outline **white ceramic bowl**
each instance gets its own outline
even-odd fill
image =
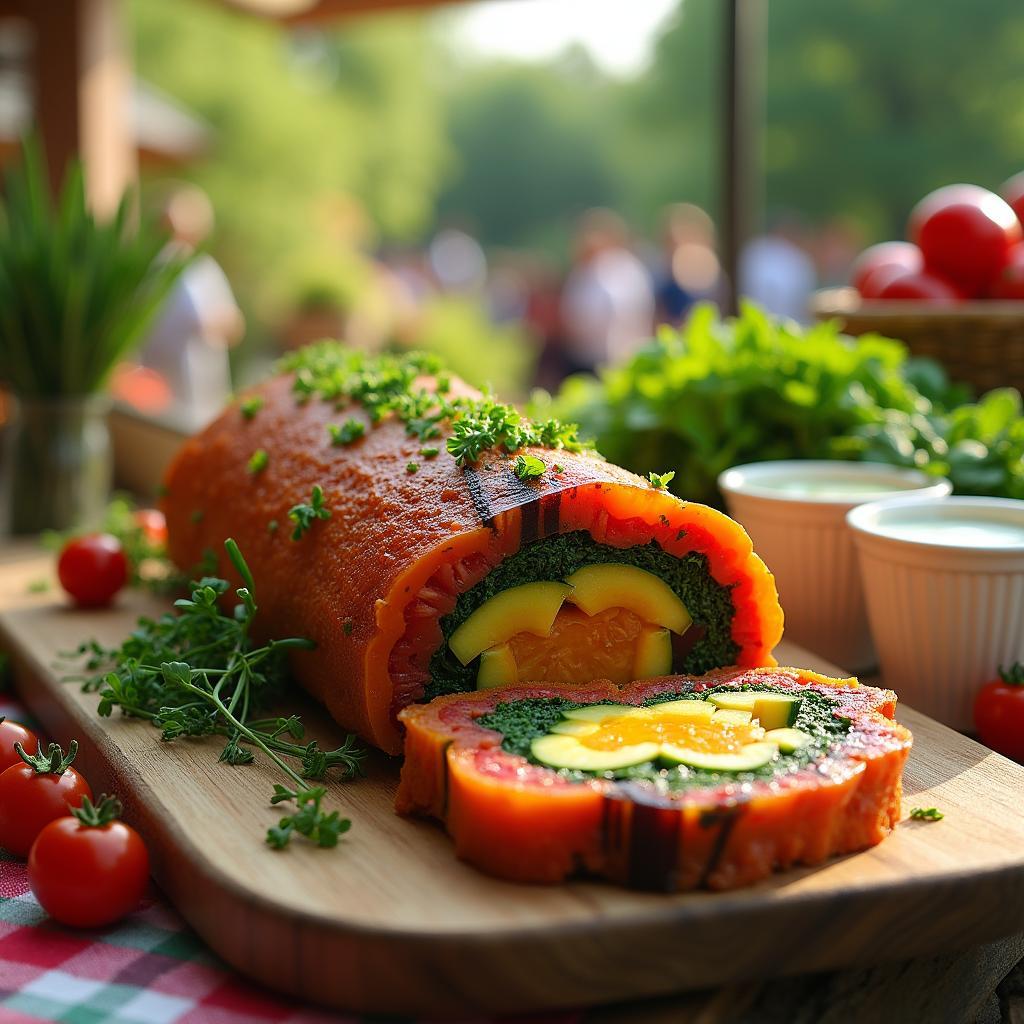
[[[855,537],[871,626],[886,683],[909,704],[956,729],[969,730],[973,725],[973,701],[979,685],[995,677],[998,666],[1024,660],[1024,501],[992,498],[952,497],[931,501],[902,497],[860,506],[849,513],[848,520]]]
[[[846,513],[856,505],[900,493],[913,493],[935,498],[950,494],[950,482],[915,471],[882,464],[833,461],[796,460],[756,463],[733,468],[720,475],[718,482],[730,514],[746,528],[757,552],[775,576],[786,621],[786,636],[850,672],[863,671],[876,663],[861,586],[854,543],[846,522]]]

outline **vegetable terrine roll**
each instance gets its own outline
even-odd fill
[[[514,881],[555,883],[575,875],[603,877],[632,887],[663,891],[743,886],[795,864],[815,864],[830,856],[876,845],[890,831],[900,814],[901,772],[912,742],[908,731],[893,721],[896,694],[799,670],[769,669],[715,671],[699,678],[674,677],[638,682],[622,691],[607,683],[571,688],[530,686],[450,696],[404,711],[406,759],[397,800],[398,811],[433,816],[444,822],[460,857],[488,873]]]
[[[673,497],[662,487],[609,464],[580,444],[573,430],[554,421],[535,423],[443,374],[430,358],[414,356],[369,358],[326,341],[289,357],[280,374],[242,399],[185,446],[168,474],[165,501],[171,553],[178,565],[191,568],[234,536],[259,581],[260,622],[275,635],[305,635],[317,649],[294,653],[294,674],[342,725],[392,754],[402,750],[397,715],[406,706],[442,695],[531,681],[568,685],[602,677],[618,684],[673,672],[697,674],[719,667],[769,665],[783,626],[774,581],[740,526],[718,511]]]

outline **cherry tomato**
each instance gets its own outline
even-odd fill
[[[121,543],[110,534],[92,534],[72,539],[66,544],[58,559],[58,576],[66,592],[82,607],[98,607],[107,605],[126,582],[128,575],[128,564]]]
[[[164,513],[157,509],[148,508],[136,510],[133,514],[133,518],[136,524],[140,529],[145,540],[150,547],[162,548],[166,546],[168,535],[166,520]]]
[[[917,246],[908,242],[890,241],[876,244],[864,250],[853,264],[851,275],[851,283],[864,298],[878,298],[878,292],[884,284],[898,274],[920,272],[923,268],[923,257]]]
[[[983,296],[1008,261],[1011,247],[1022,240],[1022,227],[1012,208],[996,194],[978,186],[958,184],[938,189],[921,200],[911,213],[908,235],[922,250],[926,270],[945,278],[969,296]]]
[[[950,304],[961,300],[963,296],[954,286],[942,278],[926,272],[900,275],[883,286],[876,297],[883,300],[919,300],[934,304]]]
[[[982,743],[994,750],[1016,760],[1024,762],[1024,665],[1016,664],[1006,670],[1000,669],[999,678],[985,684],[977,694],[974,707],[974,715],[976,730]]]
[[[1000,195],[1013,209],[1024,226],[1024,172],[1020,172],[1009,179],[998,190]]]
[[[44,827],[31,849],[28,862],[28,879],[32,891],[45,911],[58,922],[72,927],[91,928],[111,924],[136,909],[145,891],[149,874],[149,856],[144,842],[135,830],[116,819],[122,809],[114,798],[103,797],[95,807],[89,800],[74,815],[58,818]]]
[[[15,743],[19,743],[28,755],[33,755],[37,753],[39,745],[38,736],[26,727],[16,722],[0,717],[0,773],[13,765],[24,764],[23,760],[14,748]]]
[[[40,753],[30,759],[33,763],[24,763],[7,768],[0,775],[0,846],[16,857],[26,857],[40,831],[50,822],[67,814],[70,807],[77,807],[84,797],[92,798],[92,791],[85,779],[69,765],[78,747],[73,742],[67,758],[56,744],[52,744],[46,754]]]
[[[997,278],[990,289],[989,296],[995,299],[1014,300],[1024,300],[1024,244],[1018,244],[1012,248],[1008,263]]]

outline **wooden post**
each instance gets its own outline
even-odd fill
[[[723,304],[725,313],[737,313],[737,294],[740,259],[744,246],[759,228],[762,185],[762,145],[764,50],[768,0],[723,0],[722,94],[721,175],[720,211],[723,267],[727,281],[727,294]]]
[[[36,126],[48,159],[52,190],[57,191],[70,161],[80,156],[85,166],[87,194],[94,209],[100,214],[115,210],[125,188],[134,181],[137,171],[136,152],[131,123],[130,98],[131,82],[130,63],[123,39],[121,20],[122,0],[62,0],[58,3],[27,3],[24,10],[34,29],[33,90]]]

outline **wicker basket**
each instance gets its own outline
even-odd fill
[[[811,311],[818,320],[838,318],[847,334],[857,335],[873,332],[905,342],[914,355],[931,357],[943,365],[952,379],[970,385],[980,394],[997,387],[1012,386],[1024,392],[1024,302],[996,301],[970,301],[953,306],[938,308],[911,301],[863,301],[853,288],[837,288],[819,291],[812,298]]]

